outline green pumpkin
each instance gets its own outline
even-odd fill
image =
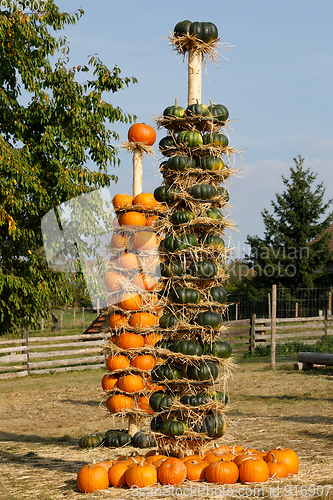
[[[171,220],[174,225],[178,225],[185,224],[195,219],[193,212],[184,210],[180,211],[178,211],[173,213],[171,217]]]
[[[207,397],[215,401],[220,401],[224,403],[222,404],[227,404],[228,402],[228,395],[219,391],[213,391],[207,393]]]
[[[170,437],[180,436],[184,434],[186,432],[187,428],[187,424],[183,421],[177,420],[167,419],[163,421],[163,422],[160,426],[159,431],[164,434]]]
[[[226,302],[227,298],[227,292],[224,287],[219,286],[215,286],[217,287],[212,287],[209,291],[209,295],[212,301],[221,303],[222,304]]]
[[[96,434],[92,434],[86,435],[80,438],[79,442],[79,446],[82,448],[94,448],[99,446],[103,444],[105,437],[105,435],[101,433],[94,433]]]
[[[227,203],[229,200],[229,194],[225,187],[221,186],[222,187],[218,187],[217,191],[217,195],[219,196],[223,196],[225,202]]]
[[[223,436],[225,432],[226,428],[226,422],[223,415],[217,412],[212,412],[207,414],[203,420],[201,427],[201,432],[206,434],[210,437],[214,438],[218,438]]]
[[[132,446],[138,448],[147,448],[154,447],[156,446],[156,442],[154,438],[149,434],[147,432],[139,431],[134,434],[134,435],[132,439]]]
[[[120,432],[113,433],[106,436],[105,439],[104,445],[107,447],[117,448],[126,446],[131,444],[132,438],[128,433],[124,431],[120,431]]]
[[[220,210],[215,207],[210,207],[206,212],[206,216],[212,219],[217,220],[222,220],[223,218],[223,216]]]
[[[164,421],[162,417],[158,415],[159,416],[154,417],[151,421],[150,427],[153,432],[158,432],[160,431],[160,427],[161,425]]]
[[[213,185],[205,184],[198,184],[191,187],[188,192],[193,198],[200,199],[205,199],[207,200],[212,198],[216,196],[217,194],[217,190]]]
[[[179,276],[183,276],[186,272],[186,270],[184,264],[179,260],[173,261],[175,260],[171,261],[165,261],[160,264],[160,268],[161,276],[166,277]]]
[[[203,235],[200,239],[200,243],[205,246],[222,247],[225,245],[223,239],[217,236],[218,235],[209,234],[205,234],[207,235]]]
[[[219,146],[223,148],[227,147],[229,142],[227,137],[223,134],[219,133],[208,133],[203,135],[203,144],[208,145]]]
[[[165,149],[171,148],[176,146],[175,142],[173,138],[173,137],[168,135],[160,140],[159,145],[159,149],[162,153]]]
[[[156,366],[152,369],[151,373],[151,377],[153,381],[172,380],[180,380],[182,377],[182,373],[180,369],[175,366],[170,365],[166,364],[161,364],[163,365]]]
[[[193,321],[197,324],[203,327],[209,327],[213,329],[213,330],[217,330],[222,324],[222,316],[218,313],[216,313],[212,311],[204,311],[206,312],[201,312],[195,317]]]
[[[171,344],[165,340],[163,339],[159,340],[155,345],[155,348],[170,349]]]
[[[217,105],[210,105],[208,108],[209,112],[212,117],[218,121],[223,122],[224,122],[228,119],[229,115],[229,111],[228,110],[225,106],[220,104],[215,104]]]
[[[187,378],[191,380],[202,381],[210,380],[211,379],[215,380],[218,376],[218,371],[217,367],[214,363],[210,362],[203,362],[198,365],[188,365],[186,371]]]
[[[165,314],[159,318],[159,326],[164,329],[171,328],[172,328],[180,322],[180,321],[184,321],[184,317],[179,314],[174,315],[170,314]]]
[[[191,264],[187,270],[187,274],[188,274],[195,277],[202,278],[211,278],[215,276],[218,272],[218,270],[217,266],[214,261],[209,260],[205,259],[202,261],[196,261]]]
[[[193,131],[183,131],[178,134],[177,138],[177,142],[179,145],[183,145],[190,148],[192,147],[196,147],[204,143],[201,135],[199,132]]]
[[[175,239],[171,236],[164,239],[160,244],[161,247],[166,249],[169,252],[174,252],[178,250],[185,250],[191,247],[198,247],[198,240],[194,235],[190,234],[184,234],[182,235],[178,235]]]
[[[160,202],[170,202],[174,201],[178,198],[178,194],[181,190],[176,186],[167,184],[158,187],[155,189],[154,194],[155,199]]]
[[[183,354],[188,355],[192,355],[201,356],[203,351],[202,352],[202,348],[199,343],[189,340],[184,340],[181,339],[177,340],[172,344],[170,349],[174,352],[182,353]]]
[[[172,289],[169,295],[170,300],[177,303],[182,304],[197,304],[199,303],[201,299],[201,295],[199,291],[193,288],[174,287],[176,288]]]
[[[173,398],[169,394],[165,393],[162,391],[158,391],[151,394],[151,395],[149,399],[149,404],[152,409],[156,412],[158,412],[163,411],[168,409],[172,406],[173,402]]]
[[[189,31],[192,23],[192,22],[188,20],[184,20],[176,24],[176,25],[174,28],[174,35],[177,36],[183,36],[190,32]]]
[[[183,118],[185,113],[185,108],[181,107],[182,106],[177,106],[177,103],[174,104],[176,105],[169,106],[163,111],[163,115],[165,118],[170,117],[172,117]]]
[[[171,170],[178,171],[185,171],[189,169],[193,169],[196,168],[196,161],[193,159],[189,157],[180,156],[176,156],[170,157],[167,162],[167,168]]]
[[[205,344],[203,350],[204,354],[212,355],[223,359],[226,359],[230,357],[232,353],[232,348],[230,344],[224,341],[216,341],[211,344]]]
[[[218,30],[216,25],[210,22],[198,22],[198,21],[191,23],[189,30],[189,34],[192,35],[196,35],[196,37],[206,43],[208,43],[217,39],[218,37]]]
[[[186,395],[181,397],[179,402],[185,405],[196,407],[207,403],[209,400],[207,396],[202,394],[199,394],[195,395]]]
[[[221,158],[214,156],[211,155],[207,156],[202,156],[197,159],[196,163],[196,167],[205,170],[215,171],[219,171],[223,170],[227,167]]]
[[[185,115],[189,117],[198,116],[208,116],[209,114],[208,108],[206,105],[197,103],[198,104],[192,104],[187,107],[185,111]]]

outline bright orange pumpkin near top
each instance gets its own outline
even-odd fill
[[[156,133],[153,127],[150,126],[143,123],[134,123],[130,128],[128,132],[128,138],[129,142],[140,142],[148,146],[152,146],[156,140]]]
[[[133,197],[129,195],[125,194],[123,194],[117,193],[113,198],[112,202],[115,209],[122,208],[123,208],[128,205],[132,205],[133,199]]]
[[[146,226],[146,219],[144,215],[142,213],[134,211],[129,211],[131,212],[126,212],[121,216],[120,223],[123,226]]]
[[[140,193],[134,197],[133,201],[133,205],[137,205],[141,206],[145,208],[151,208],[155,207],[159,205],[159,203],[155,198],[153,194],[154,193]]]
[[[139,231],[131,237],[131,245],[132,243],[134,249],[143,251],[144,250],[151,250],[157,247],[157,242],[155,234],[151,231]]]

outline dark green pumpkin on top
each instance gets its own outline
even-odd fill
[[[172,253],[179,250],[186,250],[191,247],[198,247],[198,241],[196,237],[192,234],[182,234],[184,235],[179,235],[175,238],[171,236],[165,238],[160,244],[161,247],[166,249],[167,251]]]
[[[179,339],[175,341],[174,341],[170,348],[173,352],[181,353],[187,355],[192,355],[201,356],[203,351],[202,352],[202,348],[200,344],[191,340],[187,340]]]
[[[159,428],[159,431],[164,434],[170,437],[172,437],[184,435],[187,429],[187,425],[186,422],[179,420],[165,419],[162,423]]]
[[[198,394],[194,395],[186,395],[181,397],[180,399],[180,403],[184,404],[184,405],[196,407],[207,403],[209,400],[207,396],[203,394]]]
[[[202,40],[203,42],[208,43],[217,39],[218,37],[218,31],[217,27],[214,23],[208,22],[202,22],[196,21],[191,24],[191,25],[189,29],[189,34],[192,35],[196,35],[198,39]]]
[[[198,184],[191,187],[188,192],[193,198],[209,200],[217,195],[217,190],[213,185],[205,184]]]
[[[227,293],[226,289],[221,286],[218,286],[210,288],[209,293],[209,297],[212,301],[221,303],[222,304],[226,302],[227,298]]]
[[[178,134],[177,139],[177,144],[185,146],[190,148],[192,147],[196,147],[202,144],[203,144],[202,134],[201,136],[200,132],[194,131],[183,131]]]
[[[221,133],[208,133],[203,135],[203,144],[208,145],[219,146],[223,148],[227,147],[229,142],[227,136]]]
[[[223,170],[227,167],[223,161],[222,158],[216,156],[210,155],[208,156],[203,156],[199,157],[196,161],[196,167],[199,169],[207,170],[212,171],[219,171]]]
[[[178,225],[185,224],[195,219],[195,215],[191,211],[185,210],[181,210],[183,211],[177,211],[173,213],[171,217],[171,221],[174,225]]]
[[[156,443],[155,439],[151,435],[146,432],[142,431],[137,431],[134,435],[132,439],[132,446],[138,448],[142,448],[140,449],[146,448],[155,447]]]
[[[181,287],[176,287],[171,290],[171,291],[169,295],[170,300],[177,303],[182,304],[197,304],[200,302],[201,298],[201,293],[197,290],[193,288]]]
[[[221,122],[225,122],[228,118],[229,116],[229,112],[227,108],[223,105],[219,104],[214,104],[216,105],[211,104],[208,108],[210,115],[215,119]]]
[[[177,100],[175,100],[175,105],[169,106],[163,111],[163,115],[165,118],[170,117],[175,117],[180,118],[184,117],[185,112],[185,108],[182,107],[177,105]]]
[[[175,25],[174,30],[175,37],[176,36],[183,36],[190,32],[189,31],[192,23],[192,22],[188,20],[184,20],[184,21],[179,22]]]
[[[222,316],[218,313],[216,313],[212,311],[205,311],[203,312],[199,312],[194,319],[193,322],[205,328],[212,328],[213,330],[217,330],[222,324]]]
[[[167,162],[167,168],[171,170],[178,171],[185,171],[189,169],[193,169],[196,168],[196,162],[193,158],[177,155],[169,158]]]
[[[211,278],[215,276],[218,272],[218,270],[217,265],[213,261],[206,259],[205,259],[201,261],[194,261],[187,269],[187,274],[188,274],[194,277],[203,278]]]
[[[105,435],[102,433],[94,433],[96,434],[92,434],[86,435],[80,438],[79,442],[79,446],[82,448],[94,448],[99,446],[104,443]]]
[[[203,116],[204,117],[209,115],[208,107],[206,105],[197,103],[198,104],[192,104],[187,107],[185,111],[185,115],[189,117],[199,116]]]
[[[172,406],[173,402],[173,399],[170,394],[166,393],[162,391],[159,391],[152,393],[149,399],[149,406],[156,412],[158,412],[163,411],[168,409]]]
[[[218,371],[217,367],[214,363],[210,362],[202,362],[198,365],[188,365],[186,371],[187,378],[191,380],[200,381],[204,381],[212,379],[215,380],[218,376]]]
[[[163,364],[154,367],[151,372],[151,377],[153,381],[174,380],[179,380],[182,378],[182,374],[181,370],[177,367],[172,365],[167,364]]]
[[[203,350],[204,354],[212,355],[223,359],[226,359],[230,357],[232,353],[232,348],[231,346],[228,342],[224,341],[220,341],[218,340],[212,343],[204,344]]]
[[[223,219],[223,216],[221,212],[218,208],[214,207],[210,207],[206,212],[206,216],[210,218],[215,220],[219,220]]]
[[[131,444],[132,438],[127,432],[123,431],[120,431],[106,435],[104,443],[104,446],[108,447],[117,448],[129,445]]]

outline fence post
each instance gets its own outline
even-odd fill
[[[74,307],[73,312],[73,329],[75,326],[76,312],[76,307]]]
[[[298,318],[298,302],[296,302],[295,305],[295,317]]]
[[[276,285],[272,285],[272,308],[271,329],[271,346],[270,363],[270,367],[274,369],[275,369],[275,358],[276,338],[276,309],[277,303],[276,294],[277,290],[276,289]]]
[[[272,294],[268,293],[268,319],[271,319],[271,295]]]
[[[84,306],[82,309],[82,326],[84,326]]]
[[[251,325],[250,336],[250,353],[253,354],[254,354],[255,350],[255,327],[256,315],[255,313],[251,315],[251,320],[250,327]]]
[[[26,356],[26,360],[27,361],[23,362],[23,366],[25,363],[28,374],[30,373],[29,358],[29,333],[27,328],[25,327],[23,327],[22,338],[22,345],[26,347],[26,351],[25,352]]]
[[[97,316],[99,316],[100,310],[100,301],[98,297],[97,299]]]

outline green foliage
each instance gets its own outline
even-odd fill
[[[332,259],[332,253],[329,248],[329,244],[332,234],[328,229],[333,219],[333,212],[323,217],[333,201],[323,202],[325,191],[322,182],[313,189],[312,185],[317,176],[309,169],[303,167],[304,159],[299,156],[298,159],[294,158],[295,166],[290,168],[290,178],[281,177],[286,188],[282,194],[276,194],[276,201],[272,201],[273,215],[265,208],[262,213],[265,229],[264,238],[248,236],[247,242],[251,247],[250,255],[246,255],[246,263],[252,267],[254,275],[251,279],[243,279],[242,284],[252,294],[254,299],[271,288],[272,284],[288,288],[311,288],[324,273],[325,264]]]
[[[0,181],[1,185],[0,200],[0,332],[16,327],[35,325],[40,315],[47,315],[52,300],[68,303],[72,302],[72,294],[65,276],[50,270],[41,251],[42,243],[40,224],[42,218],[49,210],[63,202],[95,189],[106,186],[117,180],[116,176],[107,174],[108,166],[119,164],[114,141],[119,139],[118,135],[107,127],[110,122],[132,122],[132,116],[124,114],[119,107],[114,107],[103,99],[104,92],[117,92],[137,80],[120,77],[120,70],[116,65],[111,71],[95,56],[90,56],[87,65],[69,68],[69,51],[65,37],[56,38],[50,30],[60,30],[69,24],[75,24],[83,14],[82,8],[73,14],[61,13],[53,1],[49,0],[44,4],[44,13],[27,14],[15,9],[0,12]],[[78,83],[82,73],[87,77],[85,83]],[[88,167],[88,162],[94,162],[95,172]],[[56,63],[51,62],[58,53],[60,57]]]
[[[314,344],[311,345],[298,341],[289,342],[281,344],[277,344],[275,352],[277,357],[282,356],[294,355],[300,352],[333,353],[333,335],[324,336]],[[271,346],[267,345],[268,346],[256,346],[254,354],[246,353],[243,357],[265,357],[270,356]]]

